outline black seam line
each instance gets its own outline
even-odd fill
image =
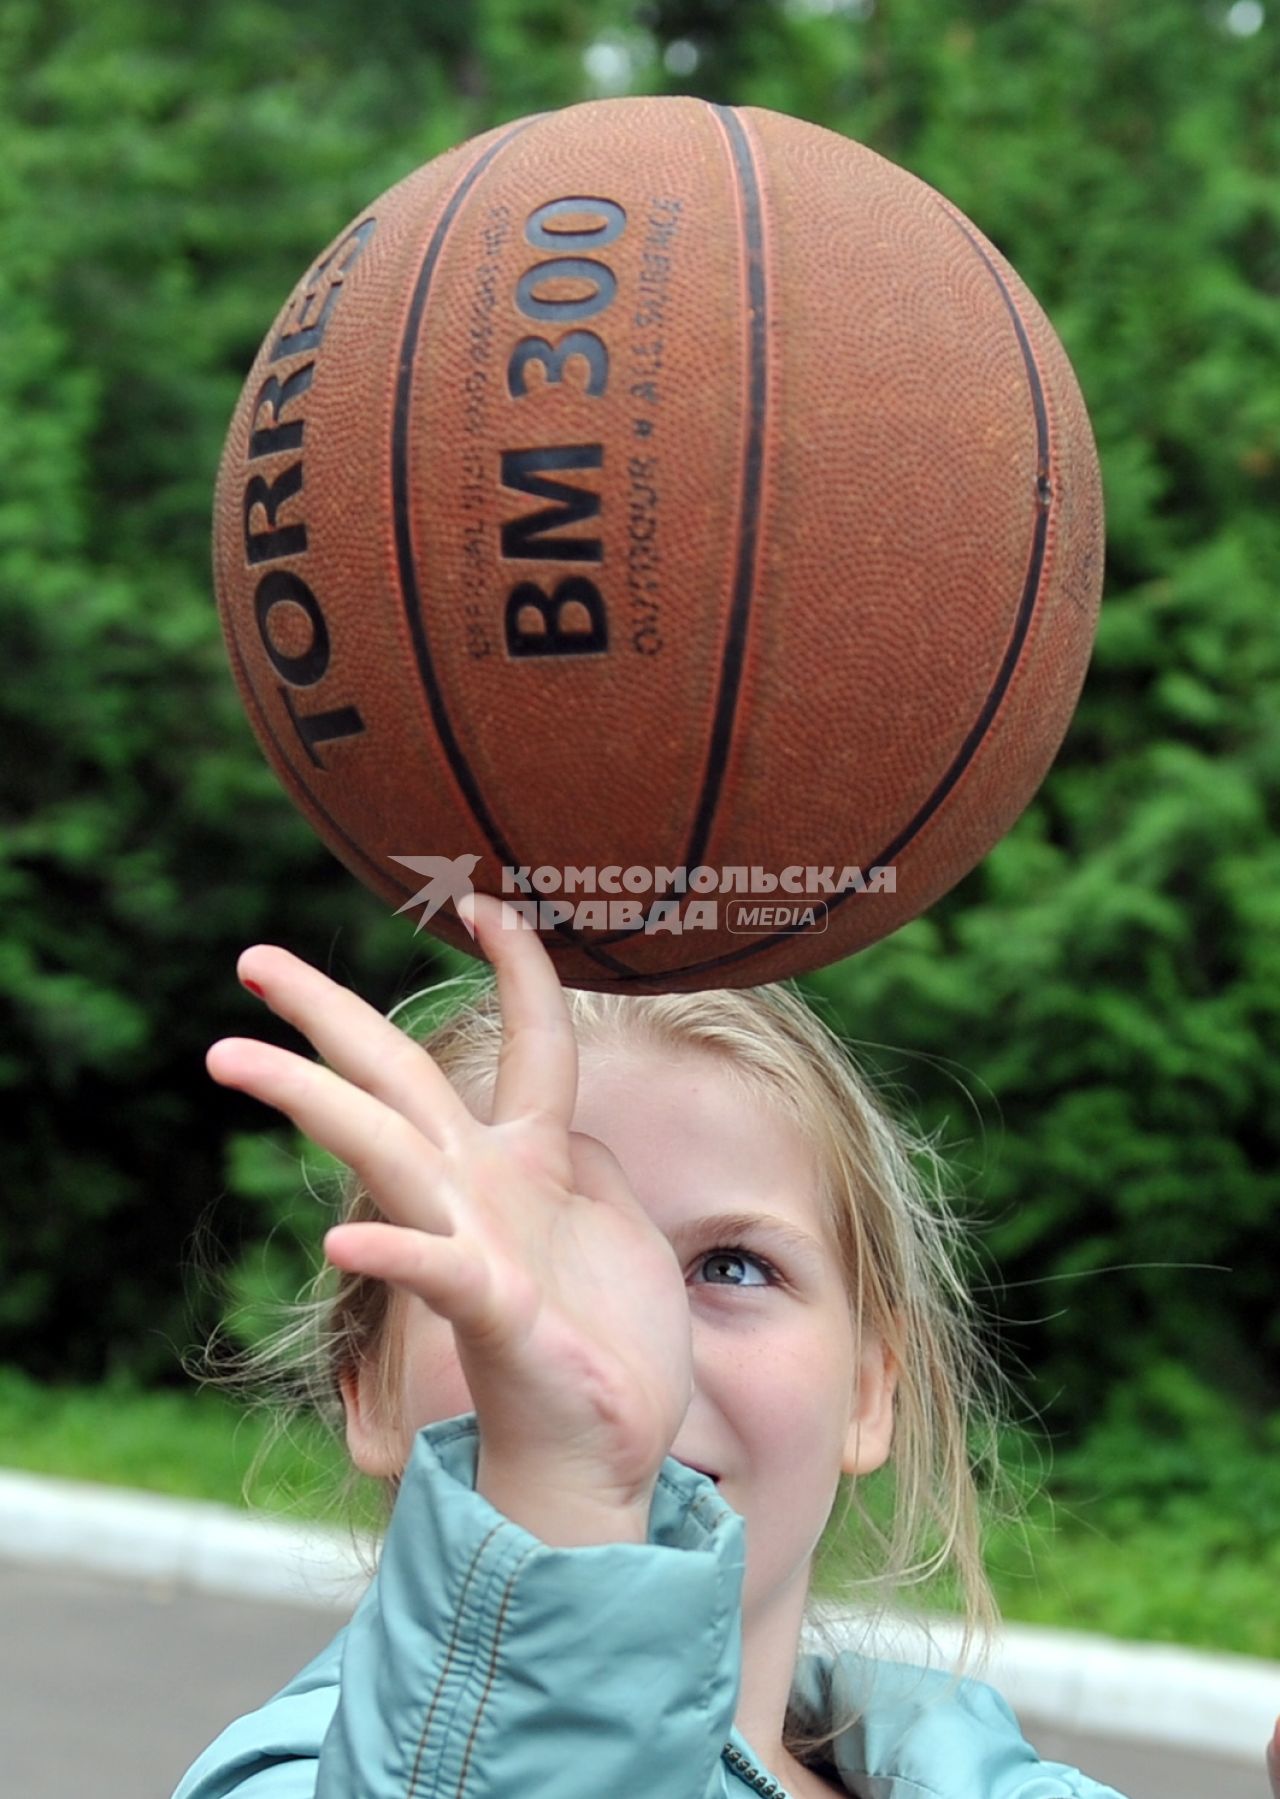
[[[732,595],[721,661],[721,672],[701,786],[682,866],[689,870],[701,864],[718,804],[732,739],[757,574],[760,496],[763,479],[763,446],[767,391],[767,289],[764,264],[761,195],[749,139],[733,108],[707,102],[708,110],[719,119],[728,135],[735,190],[741,202],[749,326],[747,431],[742,464],[739,527]],[[641,936],[671,895],[658,892],[642,921],[595,941],[611,945]]]
[[[233,613],[229,606],[220,601],[220,610],[226,627],[233,660],[242,677],[241,692],[248,695],[260,725],[304,796],[347,847],[354,859],[362,863],[374,878],[374,883],[388,882],[402,895],[409,896],[414,890],[413,884],[397,878],[392,871],[386,870],[351,836],[318,799],[294,766],[274,729],[253,685],[239,644]],[[305,818],[305,808],[294,795],[288,795]]]
[[[453,730],[427,640],[414,556],[410,519],[409,416],[416,351],[434,273],[447,236],[465,200],[494,158],[543,114],[519,122],[484,153],[467,172],[452,195],[434,231],[417,276],[400,349],[392,434],[392,486],[395,550],[402,597],[418,669],[438,738],[463,797],[498,860],[508,868],[521,865],[491,816],[478,783]],[[566,925],[556,925],[556,932],[591,960],[612,971],[630,972],[624,964],[587,944]]]
[[[492,1540],[505,1529],[505,1522],[493,1525],[473,1553],[461,1586],[457,1608],[443,1664],[438,1674],[431,1700],[421,1728],[413,1764],[405,1791],[406,1799],[410,1799],[417,1790],[427,1741],[444,1686],[457,1652],[458,1639],[463,1626],[467,1594],[482,1558]]]
[[[974,756],[1011,681],[1036,608],[1043,569],[1050,513],[1053,499],[1038,506],[1031,557],[1009,644],[989,693],[973,725],[941,781],[907,825],[870,862],[871,867],[889,864],[911,841],[948,796]],[[1025,328],[1003,276],[973,234],[945,206],[943,210],[980,256],[996,284],[1013,323],[1024,361],[1033,403],[1037,435],[1037,480],[1051,480],[1048,419],[1043,387]],[[722,956],[656,973],[634,974],[618,985],[642,981],[654,982],[719,969],[762,954],[793,937],[808,934],[810,926],[795,931],[781,931]],[[827,917],[858,891],[848,888],[827,901]]]
[[[742,472],[739,530],[733,593],[721,668],[721,680],[699,802],[684,858],[684,867],[699,866],[710,836],[731,745],[757,573],[760,498],[763,473],[763,448],[767,386],[767,306],[760,188],[750,144],[741,121],[732,107],[711,105],[729,138],[742,211],[742,235],[749,309],[747,438]]]

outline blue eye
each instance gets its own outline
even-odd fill
[[[777,1284],[778,1272],[767,1259],[739,1247],[723,1246],[704,1253],[699,1259],[697,1266],[701,1269],[714,1270],[716,1274],[701,1284],[745,1286],[757,1288]],[[763,1275],[763,1279],[749,1279],[748,1274],[752,1268]]]

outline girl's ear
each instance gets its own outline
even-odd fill
[[[852,1400],[849,1428],[841,1464],[842,1473],[853,1475],[867,1474],[881,1467],[888,1458],[892,1444],[894,1421],[894,1401],[898,1378],[898,1365],[892,1353],[876,1333],[868,1331],[864,1335]]]
[[[398,1457],[378,1416],[375,1393],[375,1370],[363,1363],[358,1371],[347,1369],[338,1376],[346,1417],[346,1441],[352,1461],[364,1474],[380,1480],[402,1472],[403,1459]]]

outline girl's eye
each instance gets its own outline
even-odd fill
[[[716,1284],[758,1287],[774,1285],[778,1279],[777,1271],[767,1259],[741,1248],[721,1247],[707,1252],[699,1259],[698,1268],[706,1271],[706,1280],[698,1284]],[[753,1270],[764,1278],[750,1278]]]

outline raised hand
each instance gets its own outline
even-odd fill
[[[274,1106],[355,1171],[389,1222],[337,1226],[325,1236],[325,1255],[339,1267],[381,1278],[417,1296],[450,1323],[477,1415],[481,1446],[477,1487],[501,1510],[550,1542],[643,1541],[656,1473],[682,1422],[692,1391],[689,1309],[680,1266],[670,1245],[635,1198],[619,1165],[601,1142],[570,1131],[577,1091],[577,1045],[559,981],[537,934],[499,901],[478,895],[468,902],[477,938],[496,970],[504,1027],[489,1123],[475,1118],[424,1049],[364,1002],[286,950],[262,944],[240,956],[239,976],[313,1043],[328,1067],[252,1039],[223,1038],[207,1052],[209,1074]]]

